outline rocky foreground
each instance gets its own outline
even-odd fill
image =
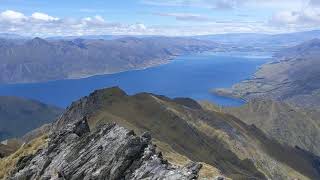
[[[126,129],[115,124],[109,124],[99,127],[94,131],[90,131],[87,121],[85,119],[66,126],[65,128],[51,134],[49,139],[48,148],[40,149],[36,154],[23,157],[17,164],[15,169],[12,171],[9,179],[17,180],[26,179],[106,179],[196,179],[202,165],[195,163],[191,163],[182,168],[178,168],[171,165],[162,158],[162,154],[157,152],[155,146],[151,142],[151,134],[145,133],[140,137],[136,136],[134,132]]]

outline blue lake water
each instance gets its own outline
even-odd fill
[[[131,71],[114,74],[97,76],[87,78],[71,80],[63,80],[41,83],[17,84],[10,85],[6,84],[0,85],[0,95],[9,95],[25,97],[41,101],[45,103],[56,105],[62,107],[68,106],[71,102],[89,94],[94,90],[114,86],[118,86],[125,90],[128,94],[133,94],[141,92],[149,92],[170,97],[190,97],[199,100],[207,100],[225,106],[237,106],[243,104],[242,100],[233,99],[214,95],[209,91],[214,88],[229,87],[242,80],[249,78],[256,70],[259,66],[267,62],[268,58],[265,56],[241,56],[226,54],[201,53],[191,55],[181,56],[168,64],[142,70]]]

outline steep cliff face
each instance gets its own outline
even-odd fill
[[[53,132],[49,138],[48,147],[39,150],[36,154],[23,157],[18,162],[15,169],[11,173],[9,179],[17,180],[24,179],[108,179],[112,180],[121,179],[197,179],[201,164],[192,163],[182,168],[178,168],[171,165],[163,159],[161,153],[156,152],[156,148],[151,142],[151,136],[147,132],[140,137],[135,135],[133,131],[128,130],[115,124],[109,124],[99,127],[94,131],[90,131],[86,118],[81,121],[67,125],[58,131]]]

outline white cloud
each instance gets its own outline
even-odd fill
[[[244,0],[200,0],[142,0],[141,2],[145,4],[159,6],[179,6],[194,7],[198,7],[216,9],[231,9],[238,4],[243,1],[246,1]]]
[[[93,9],[87,8],[83,8],[78,10],[81,12],[86,13],[103,13],[106,11],[102,9]]]
[[[294,27],[298,28],[302,28],[319,27],[320,25],[320,7],[316,5],[315,6],[315,2],[311,1],[305,7],[300,9],[301,10],[287,10],[279,11],[273,15],[269,22],[270,22],[271,25],[282,26]]]
[[[95,15],[95,20],[102,23],[105,23],[105,21],[103,17],[97,15],[96,17]]]
[[[275,14],[274,14],[271,20],[271,22],[277,24],[277,25],[288,24],[292,24],[297,23],[298,20],[299,22],[300,14],[296,12],[286,11],[281,11],[283,12],[279,12]]]
[[[192,21],[197,22],[210,21],[210,18],[207,17],[202,15],[197,14],[183,13],[152,13],[155,15],[162,16],[173,17],[177,20],[182,21]]]
[[[32,14],[31,17],[32,18],[36,20],[45,21],[55,21],[59,20],[59,18],[51,16],[48,15],[48,14],[37,12],[36,12]]]
[[[266,32],[267,29],[262,22],[235,22],[229,21],[221,22],[207,21],[206,25],[200,24],[197,26],[190,24],[166,26],[147,26],[142,23],[127,24],[119,23],[111,23],[107,21],[102,17],[97,15],[98,16],[79,18],[62,18],[54,17],[44,13],[37,12],[27,16],[20,12],[8,13],[14,11],[6,11],[1,13],[0,14],[0,32],[11,33],[16,33],[31,36],[42,36],[87,35],[112,34],[119,35],[119,34],[134,35],[162,35],[175,36],[196,35],[211,34],[229,32]],[[165,16],[172,16],[181,20],[205,20],[206,18],[196,14],[174,13],[168,14],[161,14]],[[269,28],[267,32],[272,32]],[[19,21],[21,23],[13,23]]]
[[[109,23],[101,16],[97,15],[92,17],[76,18],[60,18],[48,15],[40,12],[36,12],[28,16],[20,12],[9,10],[5,10],[7,11],[0,12],[0,33],[16,33],[24,35],[33,36],[48,36],[71,35],[87,35],[110,34],[147,34],[153,31],[145,25],[141,23],[129,24],[113,23]]]
[[[288,8],[292,9],[300,7],[308,1],[304,0],[141,0],[142,3],[150,5],[159,6],[181,6],[190,7],[207,8],[217,10],[226,10],[242,8],[261,8],[265,9],[266,8],[270,8],[279,9]],[[310,0],[316,2],[320,0]]]
[[[229,19],[224,20],[220,18],[216,20],[208,16],[194,13],[179,13],[175,12],[169,13],[153,13],[153,15],[171,17],[179,21],[184,21],[184,23],[153,26],[140,23],[127,24],[115,22],[117,23],[110,22],[103,17],[98,15],[94,16],[88,16],[81,18],[74,18],[70,17],[62,18],[57,17],[41,12],[34,12],[30,16],[17,11],[7,10],[0,13],[0,32],[11,33],[15,33],[31,36],[91,35],[110,34],[145,35],[171,35],[173,36],[198,35],[228,33],[279,33],[313,29],[320,26],[320,7],[315,0],[302,3],[302,0],[291,1],[287,0],[280,1],[272,0],[265,1],[261,0],[225,0],[213,1],[215,0],[163,0],[159,1],[153,0],[148,0],[165,6],[164,2],[170,5],[177,5],[194,6],[206,8],[216,8],[222,10],[226,9],[230,10],[244,6],[252,8],[264,8],[271,8],[275,14],[270,14],[270,20],[267,16],[262,19],[256,19],[252,20],[249,16],[245,16],[243,21],[236,19],[235,20]],[[258,6],[254,4],[261,2]],[[222,2],[220,5],[216,2]]]
[[[135,23],[137,24],[130,25],[130,29],[133,30],[146,31],[147,29],[147,28],[144,24],[140,23]]]
[[[214,9],[225,10],[233,9],[234,8],[236,4],[235,1],[228,1],[224,0],[226,1],[217,1],[214,6]]]
[[[27,17],[23,14],[22,13],[10,10],[7,10],[0,13],[0,20],[3,21],[7,22],[8,23],[21,23],[26,20],[27,20]]]
[[[287,31],[283,29],[272,28],[266,25],[265,23],[261,22],[214,22],[204,25],[192,26],[194,25],[174,26],[162,26],[154,27],[153,29],[155,34],[169,35],[176,36],[180,36],[201,35],[214,34],[235,33],[274,33],[283,32]]]
[[[310,0],[310,3],[309,1],[310,6],[320,6],[320,1],[318,0]]]
[[[81,22],[82,23],[84,24],[82,25],[91,26],[89,25],[96,26],[100,26],[105,25],[107,24],[104,18],[100,16],[97,15],[93,17],[87,17],[82,19]]]

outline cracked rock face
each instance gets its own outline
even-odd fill
[[[102,126],[93,132],[90,132],[86,119],[83,120],[67,126],[59,131],[52,133],[47,148],[40,150],[34,155],[26,156],[20,159],[12,173],[10,179],[14,180],[33,179],[49,180],[50,179],[70,179],[74,180],[78,179],[93,180],[108,179],[109,180],[121,179],[197,179],[197,175],[202,165],[196,163],[192,163],[182,168],[172,166],[167,161],[163,159],[161,153],[156,153],[156,147],[152,145],[150,135],[146,133],[140,137],[136,136],[133,131],[128,130],[115,124],[110,124]]]

